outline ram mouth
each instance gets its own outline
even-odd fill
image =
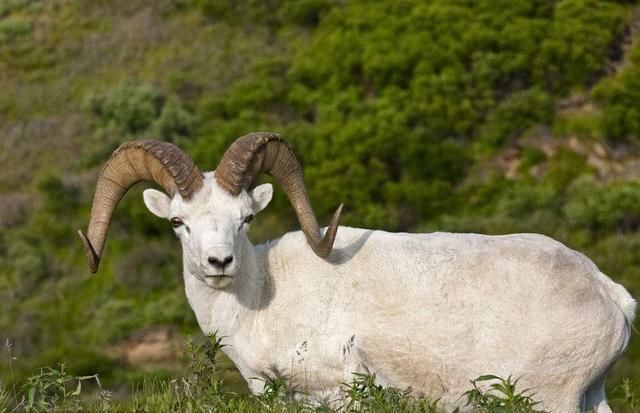
[[[232,276],[227,274],[214,274],[210,275],[205,275],[206,278],[232,278]]]

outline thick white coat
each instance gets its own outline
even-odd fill
[[[462,393],[470,388],[470,380],[484,374],[519,377],[521,389],[529,388],[546,408],[558,412],[573,412],[581,408],[609,412],[604,393],[604,377],[628,343],[636,303],[623,287],[603,275],[589,258],[545,236],[532,234],[494,236],[444,233],[408,234],[339,227],[332,255],[326,260],[315,256],[301,232],[288,233],[280,239],[253,247],[247,237],[244,218],[265,208],[273,192],[268,184],[234,198],[220,188],[208,172],[203,189],[188,203],[153,190],[145,190],[145,202],[150,210],[163,218],[180,217],[186,224],[176,229],[183,246],[185,291],[202,331],[224,337],[225,350],[255,393],[262,391],[263,377],[286,376],[310,399],[330,401],[338,396],[341,383],[349,382],[355,372],[375,373],[379,383],[413,391],[440,400],[443,406],[463,405]],[[231,254],[235,260],[221,273],[207,266],[207,257],[213,254],[222,257]]]

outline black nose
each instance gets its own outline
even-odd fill
[[[208,261],[211,265],[215,266],[220,267],[223,269],[233,261],[233,257],[232,256],[228,256],[225,258],[221,260],[215,257],[210,256],[209,258],[208,256]]]

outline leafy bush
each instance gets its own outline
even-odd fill
[[[486,126],[479,133],[480,139],[485,148],[495,149],[521,136],[534,126],[550,124],[554,114],[552,100],[548,94],[540,90],[532,89],[514,93],[497,105],[494,111],[489,115]]]
[[[195,117],[190,113],[184,109],[174,101],[170,100],[163,106],[162,110],[151,126],[153,134],[167,141],[175,141],[181,137],[188,137],[193,135],[195,131],[196,123]]]
[[[568,93],[572,90],[593,82],[596,76],[603,73],[611,44],[618,38],[622,36],[628,16],[624,7],[611,1],[588,0],[561,0],[554,6],[554,18],[550,28],[549,36],[543,40],[540,46],[540,51],[535,61],[535,69],[534,74],[547,88],[556,92]]]
[[[59,217],[63,215],[71,215],[79,205],[79,194],[76,188],[65,185],[59,177],[53,176],[45,176],[38,184],[38,189],[43,199],[43,209],[48,213]]]
[[[0,18],[5,16],[13,12],[16,12],[24,9],[39,10],[42,5],[40,0],[4,0],[0,5]]]
[[[524,147],[520,157],[520,161],[518,165],[518,172],[524,176],[522,177],[527,177],[527,175],[530,171],[531,168],[544,162],[547,158],[546,154],[542,151],[536,148]]]
[[[582,175],[593,174],[593,169],[587,163],[585,158],[581,155],[569,149],[560,148],[550,157],[548,167],[543,180],[557,190],[563,190],[576,178]]]
[[[302,1],[290,2],[284,1],[280,10],[279,15],[284,23],[292,23],[300,25],[312,27],[317,25],[324,16],[337,2],[336,0],[300,0]]]
[[[591,111],[585,111],[585,113],[577,113],[565,115],[566,116],[557,117],[553,125],[553,131],[555,135],[562,136],[576,136],[597,139],[601,139],[605,136],[603,122],[603,116],[601,112],[596,110]],[[613,142],[610,133],[608,137],[609,142]]]
[[[570,224],[578,228],[588,228],[594,231],[635,232],[640,228],[640,184],[634,183],[622,183],[614,184],[604,187],[598,185],[591,179],[585,178],[576,181],[570,188],[570,199],[565,208],[565,212]]]
[[[19,18],[8,18],[0,20],[0,44],[4,43],[11,40],[16,37],[25,35],[31,32],[32,28],[30,21]]]
[[[637,143],[640,132],[640,111],[637,106],[638,99],[640,99],[640,67],[632,66],[615,77],[606,79],[599,83],[593,91],[593,97],[602,107],[602,125],[603,131],[608,140],[613,143]]]
[[[157,90],[149,86],[135,86],[128,84],[122,84],[111,92],[100,95],[95,94],[89,95],[86,101],[86,106],[93,115],[97,118],[99,127],[105,129],[114,129],[119,132],[131,135],[138,135],[150,131],[159,138],[173,142],[179,138],[191,136],[195,132],[196,124],[195,117],[178,104],[175,100],[168,100]]]
[[[87,107],[98,119],[102,127],[112,127],[124,133],[131,134],[140,133],[150,126],[154,120],[158,118],[164,104],[164,99],[158,91],[148,86],[137,86],[126,84],[122,84],[111,92],[103,95],[90,95],[87,101]]]

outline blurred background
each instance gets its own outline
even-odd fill
[[[142,184],[130,191],[115,214],[99,274],[90,276],[76,229],[86,228],[97,172],[120,142],[152,137],[178,144],[205,170],[214,169],[225,148],[236,138],[252,131],[277,131],[286,137],[302,161],[312,203],[323,224],[340,201],[345,203],[343,224],[396,231],[449,231],[490,233],[531,232],[547,234],[588,255],[606,273],[640,297],[640,8],[635,1],[575,0],[403,0],[397,1],[331,0],[269,1],[165,0],[1,0],[0,9],[0,380],[19,382],[41,367],[64,363],[73,375],[98,374],[106,387],[124,392],[144,377],[171,377],[184,369],[182,353],[188,335],[201,336],[184,295],[179,245],[168,223],[155,218],[142,205]],[[272,205],[255,220],[250,238],[257,243],[297,229],[294,213],[279,190]],[[613,390],[624,377],[640,379],[640,339],[635,332],[630,348],[608,383]],[[228,380],[242,390],[242,383],[228,361]]]

